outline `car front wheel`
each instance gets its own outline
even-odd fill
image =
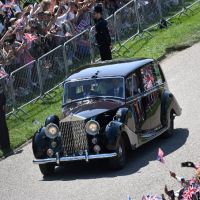
[[[126,149],[124,140],[122,136],[121,136],[119,140],[119,142],[118,147],[116,152],[117,154],[117,156],[109,160],[109,164],[112,169],[121,169],[125,166],[126,162]]]
[[[41,173],[45,176],[49,176],[53,174],[55,169],[55,165],[51,163],[47,163],[49,164],[40,164],[39,166]]]

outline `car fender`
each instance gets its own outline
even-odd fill
[[[126,124],[127,122],[127,118],[128,108],[119,108],[117,112],[116,113],[115,119],[118,121],[120,121],[122,123]]]
[[[113,121],[108,124],[105,131],[107,140],[107,149],[111,150],[115,150],[117,147],[120,136],[122,135],[126,143],[128,149],[135,149],[138,143],[137,136],[135,133],[130,130],[126,124],[128,119],[127,117],[129,110],[128,108],[119,108]]]
[[[166,126],[170,118],[170,114],[172,110],[173,111],[175,115],[180,116],[181,114],[181,109],[176,99],[173,94],[168,91],[164,91],[164,92],[161,98],[161,122],[163,126]]]
[[[45,128],[48,124],[53,123],[57,125],[59,128],[59,120],[58,116],[54,115],[51,115],[47,117],[45,121],[45,126],[41,127],[34,135],[32,139],[32,147],[34,155],[37,158],[44,158],[46,157],[46,153],[49,148],[53,148],[51,146],[52,139],[48,138],[45,133]],[[57,147],[53,149],[55,153],[56,152],[59,152],[61,149],[61,139],[62,138],[58,137],[57,138],[53,140],[56,141],[57,145]]]
[[[57,125],[59,128],[59,117],[56,115],[51,115],[47,117],[45,121],[45,126],[46,126],[51,123],[53,123]]]
[[[45,127],[43,127],[39,129],[34,135],[32,139],[32,147],[35,158],[43,158],[44,155],[46,155],[46,151],[48,148],[49,141],[50,139],[46,137],[45,132]]]
[[[172,108],[174,112],[176,115],[176,116],[180,116],[182,113],[182,109],[178,103],[174,95],[173,97],[173,101]]]
[[[161,124],[164,126],[166,126],[168,122],[168,114],[169,116],[168,112],[170,105],[172,101],[172,97],[173,95],[168,91],[164,91],[161,98]]]
[[[116,120],[114,120],[110,122],[107,126],[105,130],[105,134],[107,143],[106,148],[109,150],[116,150],[118,145],[118,141],[123,131],[123,124],[120,122]]]

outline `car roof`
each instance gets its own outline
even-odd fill
[[[141,59],[131,59],[115,60],[103,62],[101,62],[94,64],[87,65],[80,68],[79,69],[79,70],[75,72],[70,76],[65,80],[68,81],[76,79],[85,79],[94,77],[96,74],[96,77],[113,77],[118,76],[125,77],[138,68],[154,61],[153,59],[143,58],[139,58]]]

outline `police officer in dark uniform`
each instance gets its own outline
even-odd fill
[[[111,39],[107,25],[108,25],[106,20],[102,18],[102,12],[103,10],[101,4],[100,4],[96,6],[95,5],[94,12],[94,17],[96,33],[95,38],[96,36],[96,41],[98,45],[101,58],[102,61],[109,60],[113,59],[112,58],[111,49]]]
[[[6,98],[2,88],[1,89],[1,84],[0,86],[0,149],[5,150],[9,150],[10,148],[10,143],[8,130],[6,122],[5,109],[6,102]]]

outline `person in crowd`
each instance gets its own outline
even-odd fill
[[[195,170],[195,174],[192,178],[188,179],[183,178],[185,177],[180,177],[176,175],[176,173],[170,171],[170,176],[175,179],[180,183],[182,188],[179,191],[169,190],[167,186],[165,186],[165,192],[171,200],[174,200],[176,196],[179,199],[187,199],[185,200],[194,199],[199,199],[200,192],[199,194],[200,188],[200,166],[198,165],[196,165],[192,162],[184,162],[180,164],[183,167],[187,167],[194,168]]]
[[[109,33],[107,21],[103,18],[102,13],[103,11],[102,6],[103,5],[99,4],[94,8],[94,15],[95,25],[96,33],[95,38],[96,36],[96,41],[98,45],[101,58],[102,61],[109,60],[113,59],[112,58],[111,49],[111,40],[110,33]]]
[[[33,3],[25,2],[22,9],[19,4],[19,1],[7,0],[6,1],[0,0],[0,50],[1,58],[0,63],[9,74],[14,70],[35,59],[37,59],[59,45],[62,44],[74,36],[93,26],[93,16],[92,9],[95,7],[95,16],[96,40],[98,44],[102,61],[103,60],[108,60],[112,59],[111,52],[111,41],[106,21],[102,18],[102,7],[99,6],[94,6],[101,2],[105,12],[103,12],[106,17],[114,12],[128,0],[114,0],[110,1],[104,0],[43,0],[39,3]],[[84,48],[88,53],[89,43],[88,39],[83,39],[80,44],[77,45],[81,52]]]
[[[70,2],[67,8],[68,9],[62,16],[58,17],[56,21],[56,25],[61,26],[61,24],[65,22],[66,21],[72,21],[76,16],[78,10],[78,6],[75,2],[71,2],[71,4]],[[65,9],[64,5],[62,3],[61,8],[64,9]]]
[[[106,0],[104,1],[105,9],[109,10],[108,11],[108,14],[109,16],[113,14],[114,14],[114,13],[118,8],[119,10],[118,4],[117,6],[117,1],[115,0]]]
[[[2,88],[0,84],[0,149],[7,151],[10,150],[10,143],[8,130],[6,122],[5,114],[6,112],[5,113],[6,105],[6,98]]]

